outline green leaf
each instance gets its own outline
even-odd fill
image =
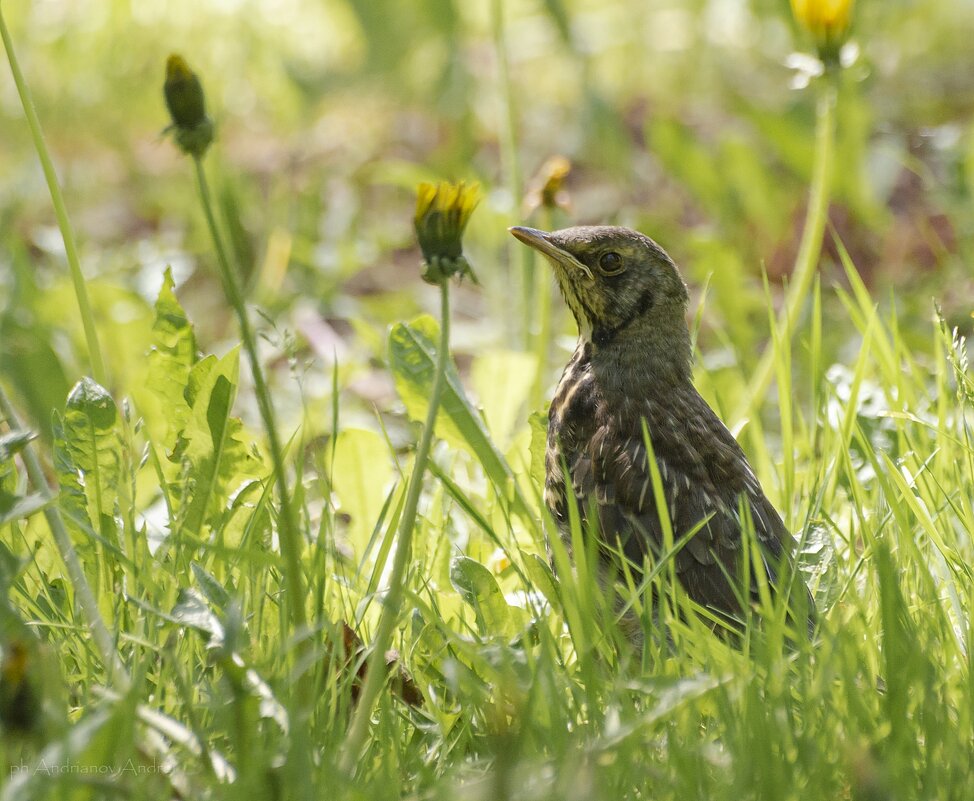
[[[177,490],[182,497],[180,514],[181,526],[190,533],[199,535],[203,526],[221,513],[233,491],[245,481],[257,477],[261,463],[240,438],[243,428],[242,421],[230,415],[237,388],[239,364],[239,348],[234,348],[221,359],[209,355],[191,369],[185,392],[191,411],[187,424],[181,433],[176,455],[183,466],[183,480]]]
[[[153,330],[155,344],[154,349],[171,355],[181,363],[190,364],[196,361],[196,342],[193,328],[183,308],[174,293],[175,284],[172,275],[171,268],[167,267],[164,274],[164,280],[154,307],[155,315]]]
[[[93,530],[83,485],[80,479],[79,472],[72,458],[68,447],[64,421],[60,413],[54,412],[52,426],[53,436],[53,454],[54,468],[59,487],[58,498],[58,505],[65,514],[66,520],[73,529],[87,533]]]
[[[171,271],[168,267],[155,306],[155,320],[153,326],[153,344],[147,356],[147,375],[142,387],[135,389],[135,394],[153,442],[161,442],[168,451],[175,446],[177,436],[188,420],[190,408],[184,394],[193,365],[197,362],[197,348],[193,328],[175,295]]]
[[[109,393],[92,379],[84,377],[72,390],[68,397],[63,418],[55,413],[54,422],[55,441],[54,446],[55,467],[61,487],[60,504],[75,521],[75,525],[98,524],[90,526],[93,530],[105,534],[113,529],[121,460],[121,443],[117,428],[117,408]]]
[[[511,469],[490,438],[480,416],[467,398],[455,366],[450,359],[447,368],[446,380],[436,426],[438,435],[455,445],[469,450],[480,462],[489,479],[505,492],[513,492],[515,509],[524,515],[528,515],[528,508],[515,481]],[[434,374],[439,327],[432,317],[424,314],[408,324],[398,324],[393,327],[390,336],[390,362],[397,390],[405,405],[409,416],[416,421],[425,419]]]
[[[0,541],[0,631],[5,631],[5,606],[11,585],[20,571],[25,561],[19,558],[4,542]]]
[[[41,493],[34,493],[24,496],[12,495],[0,490],[0,526],[13,521],[29,517],[46,506],[48,502]]]
[[[40,429],[45,439],[51,434],[47,427],[52,411],[60,407],[70,388],[70,384],[59,359],[50,344],[51,332],[37,320],[22,321],[25,311],[20,309],[17,315],[7,313],[0,320],[0,374],[17,393],[22,400],[24,408],[33,424]]]
[[[272,492],[267,482],[258,478],[247,481],[234,491],[233,499],[224,512],[218,524],[218,544],[252,560],[257,557],[270,559],[273,563],[276,558],[276,552],[271,546],[271,536],[272,525],[268,497]],[[241,548],[246,543],[257,548],[253,547]]]
[[[30,431],[17,430],[8,432],[0,436],[0,463],[8,461],[17,453],[24,449],[30,441],[34,439],[36,435]]]
[[[540,592],[553,607],[558,608],[562,605],[558,592],[558,585],[551,567],[547,561],[538,554],[534,553],[526,553],[522,549],[521,553],[525,572],[529,578],[534,589]]]
[[[332,481],[333,488],[341,503],[340,509],[351,517],[346,535],[357,557],[361,558],[368,544],[387,497],[392,475],[389,449],[382,437],[371,431],[356,429],[348,429],[339,434],[335,444]]]
[[[512,612],[503,595],[493,575],[485,566],[466,556],[457,556],[450,563],[450,581],[465,602],[474,610],[481,633],[485,635],[511,637],[516,634],[516,627]]]
[[[211,610],[203,596],[197,590],[184,588],[179,591],[177,601],[171,613],[171,619],[180,624],[194,629],[206,635],[209,644],[216,646],[223,644],[225,633],[223,625],[215,613]]]
[[[494,350],[478,356],[474,361],[471,371],[471,380],[475,393],[481,404],[488,428],[498,448],[505,449],[509,446],[516,431],[518,423],[523,420],[524,411],[536,372],[536,359],[533,355],[518,351]]]
[[[220,609],[226,609],[229,605],[231,599],[230,594],[224,586],[210,573],[197,562],[192,562],[191,567],[201,591],[207,600],[216,607]]]
[[[25,496],[17,491],[18,484],[16,471],[12,460],[14,455],[24,449],[35,436],[34,432],[17,430],[0,435],[0,526],[19,519],[28,517],[45,506],[45,500],[39,492]]]

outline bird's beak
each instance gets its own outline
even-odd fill
[[[515,226],[508,229],[513,236],[525,244],[541,253],[554,263],[568,271],[576,270],[581,272],[590,280],[595,280],[591,270],[570,253],[557,245],[552,240],[552,234],[540,230],[527,227]]]

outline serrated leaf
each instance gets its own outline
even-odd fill
[[[153,326],[153,344],[147,355],[148,369],[144,387],[135,391],[153,441],[162,443],[167,451],[174,447],[177,435],[185,425],[190,412],[190,407],[184,395],[192,367],[197,361],[196,341],[193,328],[175,295],[171,269],[167,268],[161,288],[155,304],[155,320]]]
[[[183,466],[182,481],[176,492],[182,497],[180,516],[183,528],[199,536],[203,525],[221,513],[231,493],[245,481],[257,477],[261,463],[240,438],[243,428],[242,421],[230,415],[236,392],[239,363],[239,348],[234,348],[220,360],[210,356],[197,363],[190,372],[185,391],[191,410],[186,426],[180,434],[181,443],[177,455]]]
[[[191,365],[195,360],[196,346],[193,328],[185,312],[174,293],[175,284],[171,268],[167,267],[164,273],[164,280],[154,307],[155,315],[153,330],[157,346],[178,357],[180,362]]]
[[[335,444],[332,475],[332,486],[340,501],[340,509],[351,517],[346,535],[357,557],[361,558],[370,540],[373,530],[385,503],[392,475],[389,449],[382,437],[371,431],[356,429],[347,429],[339,434]]]
[[[493,575],[485,566],[466,556],[457,556],[450,563],[450,582],[465,602],[474,610],[481,633],[485,635],[512,637],[516,632],[516,626],[510,608]]]
[[[528,516],[528,507],[521,495],[509,466],[490,438],[480,416],[467,398],[452,358],[447,364],[446,381],[436,425],[437,434],[455,445],[469,450],[480,462],[489,479],[498,487],[513,493],[516,510]],[[394,325],[390,334],[390,363],[397,390],[404,403],[411,418],[424,421],[433,384],[439,326],[430,315],[423,315],[409,323]]]
[[[52,419],[53,446],[53,459],[59,487],[58,496],[58,505],[65,513],[65,517],[72,528],[86,532],[92,530],[92,524],[88,512],[87,501],[79,472],[72,459],[68,446],[63,419],[59,413],[55,412]]]
[[[93,530],[104,533],[112,529],[120,474],[121,444],[117,428],[117,408],[108,391],[86,376],[72,390],[68,397],[63,417],[55,413],[54,422],[54,462],[61,489],[59,503],[80,528],[90,523]]]
[[[214,371],[219,375],[221,371],[231,379],[232,384],[236,386],[239,373],[239,346],[236,346],[221,359],[211,354],[206,356],[193,365],[188,375],[183,391],[183,396],[190,409],[195,405],[200,393],[208,390],[215,378]]]

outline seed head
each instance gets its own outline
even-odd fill
[[[454,275],[475,277],[462,252],[462,238],[464,230],[481,196],[479,184],[440,182],[436,184],[423,182],[417,187],[417,201],[414,224],[424,261],[423,279],[430,283],[439,284]]]

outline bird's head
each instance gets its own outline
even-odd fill
[[[689,340],[686,327],[687,289],[675,265],[665,251],[649,237],[628,228],[612,226],[579,226],[552,232],[514,226],[509,230],[516,238],[543,254],[552,265],[561,291],[577,322],[581,336],[600,350],[636,344],[644,348],[676,349],[676,356],[689,358]]]

